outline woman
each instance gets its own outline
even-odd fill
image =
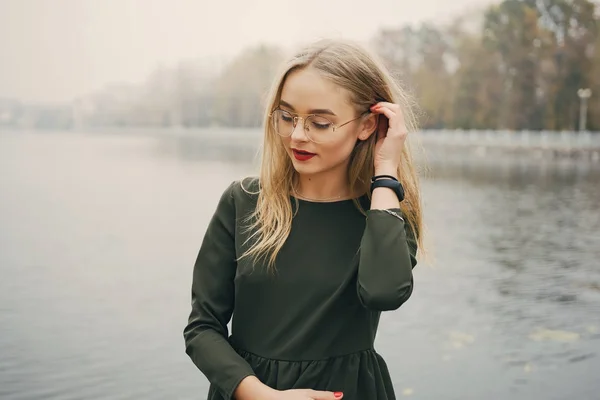
[[[295,56],[274,83],[267,110],[260,177],[232,183],[223,194],[206,232],[194,268],[192,287],[192,310],[184,334],[187,353],[211,383],[208,398],[246,400],[322,400],[326,399],[387,400],[396,398],[385,361],[372,349],[381,311],[397,309],[411,296],[413,286],[412,269],[416,264],[416,255],[421,229],[421,210],[417,179],[405,141],[408,131],[416,129],[407,99],[383,68],[361,46],[343,41],[319,41]],[[231,338],[226,327],[233,313]]]

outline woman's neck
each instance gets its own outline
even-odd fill
[[[332,201],[346,199],[354,197],[354,193],[350,193],[347,176],[346,174],[340,174],[339,171],[332,171],[328,172],[323,172],[318,174],[308,175],[297,174],[294,183],[294,194],[301,198],[317,201]]]

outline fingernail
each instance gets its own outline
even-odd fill
[[[338,398],[342,397],[343,393],[341,392],[334,392],[334,397]]]

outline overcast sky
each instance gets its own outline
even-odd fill
[[[323,36],[340,36],[365,41],[381,26],[397,26],[406,22],[443,21],[461,12],[489,4],[492,0],[311,0],[293,1],[271,0],[0,0],[0,97],[12,97],[27,101],[63,101],[98,89],[111,82],[138,82],[143,80],[160,64],[169,66],[186,59],[232,55],[245,47],[263,42],[288,46]]]

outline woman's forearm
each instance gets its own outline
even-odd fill
[[[234,400],[268,400],[275,399],[277,391],[264,384],[255,376],[248,376],[242,380],[234,392]]]

